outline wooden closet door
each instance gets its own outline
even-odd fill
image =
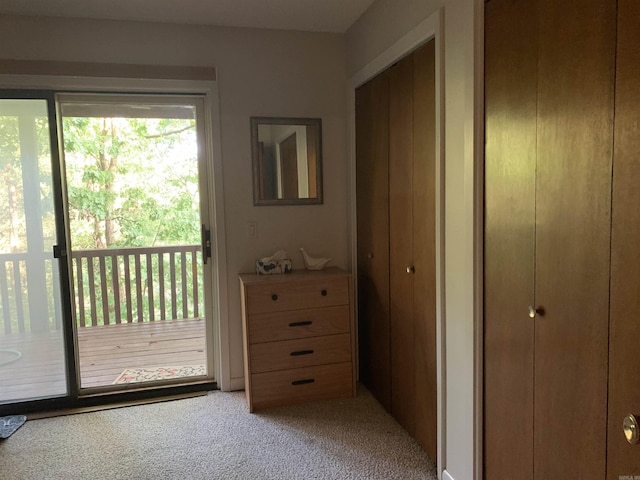
[[[361,379],[382,403],[434,460],[437,452],[436,307],[435,232],[435,42],[431,41],[356,91],[356,136],[358,236],[358,263]]]
[[[415,439],[435,462],[437,455],[437,377],[436,354],[436,235],[435,182],[436,167],[435,48],[435,41],[432,40],[413,54],[414,95],[413,101],[413,240],[415,273],[413,282],[415,359],[415,392],[416,396],[415,415]]]
[[[360,379],[370,390],[387,411],[391,411],[391,379],[389,293],[389,130],[389,73],[388,70],[356,90],[356,142],[357,234],[359,346]]]
[[[536,194],[536,261],[535,300],[545,313],[535,319],[534,450],[534,478],[541,480],[572,478],[600,480],[605,477],[609,292],[610,214],[616,17],[616,2],[609,0],[567,1],[539,0],[538,25],[538,123]]]
[[[640,3],[636,0],[619,0],[618,5],[618,24],[614,158],[613,177],[611,267],[611,298],[609,352],[608,448],[607,480],[640,476],[640,444],[632,445],[627,442],[622,431],[622,423],[625,416],[630,413],[640,417],[640,383],[637,378],[640,364],[640,349],[638,343],[640,339],[640,250],[640,137],[638,130],[640,123],[640,24]]]
[[[295,199],[299,197],[298,182],[297,144],[297,138],[295,133],[290,136],[280,143],[281,173],[282,195],[282,199]]]
[[[414,266],[413,249],[413,73],[413,57],[409,56],[399,62],[390,69],[389,189],[390,291],[391,345],[392,413],[397,420],[413,437],[415,433],[415,373],[413,287],[413,274],[406,269]]]
[[[493,0],[485,8],[485,175],[484,300],[484,475],[487,480],[531,480],[533,476],[533,399],[534,321],[528,317],[527,306],[533,304],[534,276],[537,63],[536,0]]]

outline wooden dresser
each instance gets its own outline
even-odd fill
[[[352,304],[351,276],[343,270],[334,267],[315,272],[300,270],[289,274],[273,275],[240,274],[242,304],[245,380],[245,389],[250,412],[261,408],[338,397],[355,396],[355,333]]]

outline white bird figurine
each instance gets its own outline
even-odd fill
[[[304,249],[305,248],[300,248],[300,252],[302,253],[303,258],[306,269],[311,270],[322,270],[325,266],[332,258],[315,258],[310,256]]]

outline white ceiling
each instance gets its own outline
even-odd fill
[[[1,0],[0,5],[0,13],[10,14],[143,21],[209,25],[264,28],[344,33],[375,0]]]

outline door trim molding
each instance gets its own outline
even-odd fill
[[[208,184],[211,192],[210,199],[213,203],[208,221],[215,231],[213,246],[213,286],[214,314],[212,320],[214,349],[213,368],[216,384],[222,390],[230,390],[231,376],[229,346],[228,300],[224,206],[220,111],[218,83],[214,80],[157,79],[82,77],[58,75],[22,75],[0,74],[0,88],[6,89],[35,90],[50,90],[56,93],[60,92],[125,93],[153,93],[192,94],[203,95],[206,127],[205,131],[207,156],[212,168],[208,169]]]
[[[473,419],[474,425],[473,446],[473,470],[474,478],[479,480],[484,478],[484,320],[484,199],[485,131],[484,88],[484,7],[484,0],[475,0],[474,11],[474,40],[473,44],[474,82],[474,124],[473,155],[474,159],[473,178],[474,183],[473,216],[474,220],[473,231],[473,278],[474,358],[474,389],[474,403]]]
[[[431,39],[435,39],[436,125],[436,315],[437,404],[437,455],[438,477],[442,478],[446,456],[446,402],[445,297],[445,255],[444,222],[445,216],[444,193],[445,177],[444,148],[444,40],[442,32],[444,21],[444,8],[440,8],[353,75],[349,80],[347,94],[349,151],[348,172],[349,250],[349,261],[353,273],[354,291],[357,292],[357,232],[356,185],[355,91],[359,87]],[[354,302],[354,308],[357,317],[357,302]]]
[[[455,480],[454,477],[445,470],[444,470],[442,474],[442,479],[445,480]]]

